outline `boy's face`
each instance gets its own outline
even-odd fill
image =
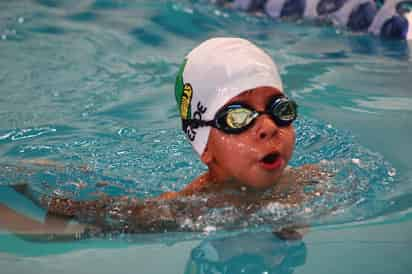
[[[257,117],[253,125],[245,131],[238,134],[228,134],[213,127],[210,133],[206,151],[202,154],[202,160],[208,165],[211,175],[217,177],[216,179],[220,181],[233,181],[239,184],[256,188],[266,188],[276,183],[276,181],[281,175],[292,155],[295,142],[295,132],[292,125],[281,127],[277,125],[266,113]],[[269,87],[261,87],[243,93],[231,99],[226,105],[235,102],[243,102],[258,111],[264,111],[269,101],[275,96],[282,96],[282,93],[277,89]]]

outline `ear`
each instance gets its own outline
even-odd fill
[[[201,156],[201,159],[203,163],[209,166],[212,163],[213,159],[213,154],[211,150],[209,149],[208,144],[207,144],[205,149]]]

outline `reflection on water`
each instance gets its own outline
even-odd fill
[[[219,273],[223,274],[242,273],[248,274],[265,273],[273,273],[286,274],[293,273],[296,267],[304,265],[307,255],[307,250],[305,244],[301,240],[290,241],[286,241],[276,238],[273,234],[266,232],[258,233],[243,233],[238,235],[213,239],[206,239],[197,247],[191,251],[189,260],[186,266],[185,274],[206,274]]]

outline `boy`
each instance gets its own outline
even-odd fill
[[[237,208],[246,215],[252,213],[267,204],[274,201],[295,204],[306,198],[302,194],[304,185],[313,183],[313,177],[319,177],[318,169],[308,165],[297,169],[288,168],[287,164],[291,158],[295,142],[295,132],[292,124],[297,116],[297,104],[285,96],[277,67],[266,53],[247,40],[236,38],[213,38],[202,43],[188,54],[178,73],[175,88],[175,92],[184,131],[193,148],[208,167],[208,171],[179,192],[168,192],[156,198],[139,201],[135,199],[103,197],[95,201],[75,201],[58,197],[43,197],[38,203],[48,210],[50,223],[57,229],[66,227],[60,218],[73,217],[83,223],[92,224],[88,228],[93,234],[108,231],[139,232],[173,230],[184,230],[182,223],[188,220],[195,220],[204,213],[205,209],[232,206]],[[8,212],[10,218],[19,223],[18,217]],[[0,214],[6,214],[8,209],[3,206],[0,210]],[[20,193],[30,196],[26,189],[19,189]],[[203,196],[207,199],[191,199],[196,196]]]

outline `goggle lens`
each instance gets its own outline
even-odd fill
[[[231,109],[227,112],[225,121],[226,121],[227,126],[234,129],[240,129],[246,127],[255,119],[258,114],[255,112],[249,109],[243,107],[235,109]]]
[[[220,111],[215,118],[216,127],[227,133],[233,133],[233,134],[242,132],[248,128],[260,114],[264,113],[270,115],[270,116],[278,126],[289,126],[297,117],[297,106],[295,102],[285,97],[277,97],[270,102],[265,112],[261,113],[252,109],[247,106],[240,103],[230,105]]]
[[[272,114],[274,118],[278,121],[282,121],[284,123],[289,123],[293,121],[297,118],[297,106],[295,102],[282,98],[277,100],[279,100],[280,101],[275,101],[274,105],[272,109]]]

